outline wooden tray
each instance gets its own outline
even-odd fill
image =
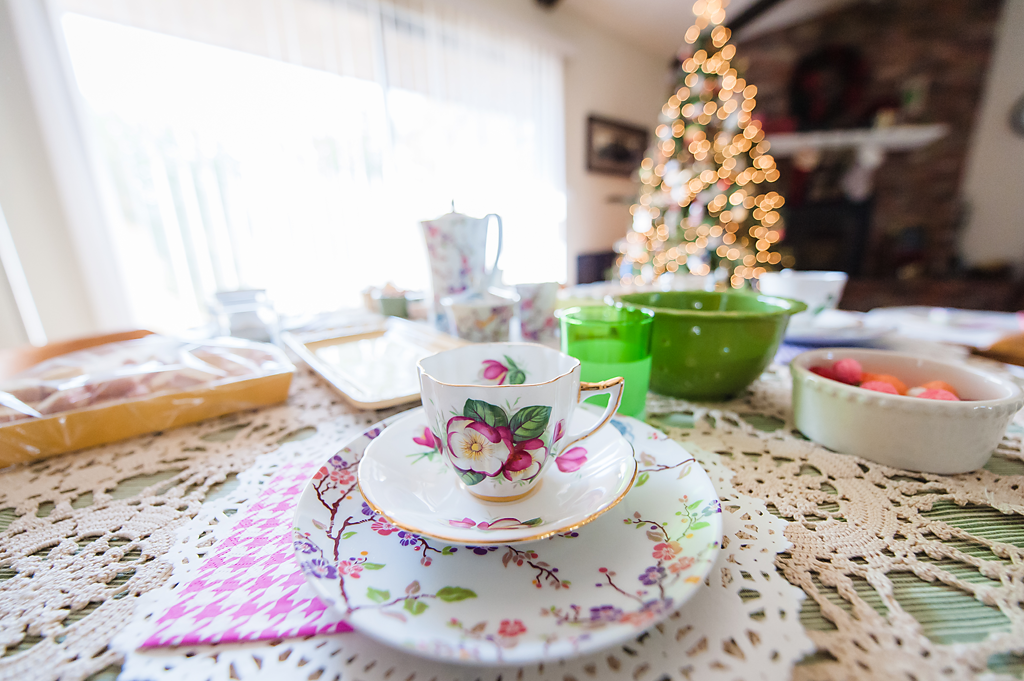
[[[284,343],[340,393],[347,402],[358,409],[376,410],[418,401],[420,397],[416,362],[423,357],[465,345],[465,341],[439,332],[428,326],[393,317],[381,318],[357,326],[311,333],[282,333]]]

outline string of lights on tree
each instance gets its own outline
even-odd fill
[[[775,191],[760,193],[760,184],[777,180],[780,176],[760,123],[752,117],[757,89],[741,77],[731,63],[737,49],[728,43],[731,31],[723,25],[725,0],[698,0],[694,5],[695,21],[683,37],[694,51],[681,62],[678,88],[662,109],[656,144],[649,150],[639,169],[640,189],[638,200],[630,208],[634,223],[626,238],[617,243],[619,272],[623,284],[647,284],[665,274],[681,271],[703,276],[720,269],[733,287],[741,288],[774,265],[790,266],[792,258],[772,250],[784,237],[781,214],[784,198]]]

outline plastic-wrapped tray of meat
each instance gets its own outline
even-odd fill
[[[49,359],[21,373],[0,382],[0,466],[33,460],[177,426],[286,400],[294,368],[282,351],[273,345],[226,338],[194,342],[155,335],[137,339],[104,344]]]

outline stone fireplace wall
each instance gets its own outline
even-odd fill
[[[878,108],[896,108],[896,123],[946,123],[950,134],[924,148],[909,152],[889,154],[874,176],[875,187],[865,255],[859,271],[868,276],[947,276],[955,272],[958,263],[957,236],[967,209],[959,194],[972,130],[976,121],[1002,4],[1001,0],[883,0],[858,3],[787,29],[746,39],[740,32],[737,39],[738,56],[745,61],[746,79],[759,87],[756,114],[765,119],[766,130],[793,127],[789,101],[790,76],[801,58],[826,46],[848,46],[859,50],[870,73],[858,111],[851,112],[842,125],[871,125]],[[908,229],[923,248],[915,268],[904,269],[892,256],[907,241]],[[792,163],[781,163],[784,174],[777,187],[784,195],[793,176]],[[924,94],[916,110],[902,105],[906,91]]]

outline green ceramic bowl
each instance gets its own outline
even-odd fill
[[[734,396],[756,379],[772,360],[783,337],[790,316],[806,309],[806,304],[791,299],[740,292],[669,291],[633,293],[616,297],[625,307],[649,308],[655,312],[652,347],[652,371],[649,388],[658,394],[701,400],[721,400]]]

